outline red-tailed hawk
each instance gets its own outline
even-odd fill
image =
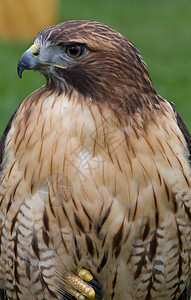
[[[191,137],[174,105],[158,95],[149,76],[147,68],[139,52],[131,42],[119,33],[105,25],[89,21],[70,21],[43,29],[36,37],[32,46],[21,57],[18,64],[18,73],[21,78],[24,69],[39,70],[46,78],[47,84],[28,96],[18,108],[11,118],[1,140],[0,211],[0,244],[1,248],[0,279],[1,286],[6,292],[8,299],[69,299],[73,297],[81,300],[98,298],[108,300],[189,299],[189,291],[191,244],[191,167],[190,163]]]

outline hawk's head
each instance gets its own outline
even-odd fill
[[[148,73],[147,68],[139,52],[129,40],[116,31],[105,25],[97,22],[87,21],[70,21],[43,29],[35,38],[34,43],[21,57],[18,64],[18,73],[21,78],[24,69],[38,69],[47,78],[47,87],[54,89],[58,89],[59,93],[77,91],[84,97],[96,102],[105,101],[109,103],[120,102],[129,107],[127,109],[132,110],[127,103],[131,102],[131,107],[136,102],[136,106],[142,105],[140,99],[140,95],[151,95],[155,98],[156,93]],[[139,94],[139,100],[136,99]]]

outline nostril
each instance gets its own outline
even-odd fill
[[[40,45],[37,43],[33,44],[30,48],[30,52],[33,57],[37,57],[39,55],[40,51]]]
[[[38,56],[39,54],[39,52],[33,52],[32,55],[34,56]]]

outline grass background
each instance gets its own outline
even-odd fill
[[[58,22],[65,21],[72,19],[88,19],[103,22],[119,31],[133,42],[140,51],[147,65],[156,89],[160,95],[171,101],[173,101],[181,114],[189,130],[191,130],[191,123],[190,119],[191,113],[191,60],[190,56],[191,52],[191,1],[187,0],[115,0],[76,0],[68,1],[61,0],[58,15]],[[23,101],[26,96],[45,82],[41,75],[36,72],[25,72],[22,80],[17,76],[16,69],[17,63],[21,55],[30,45],[33,41],[17,42],[7,41],[0,39],[0,133],[1,135],[9,118],[19,103]]]

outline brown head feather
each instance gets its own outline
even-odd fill
[[[66,69],[62,69],[56,68],[56,78],[48,73],[43,71],[48,80],[47,88],[56,89],[59,87],[59,92],[63,92],[58,83],[58,79],[64,79],[67,84],[67,89],[65,86],[65,91],[77,90],[83,97],[98,103],[106,103],[114,110],[122,111],[126,113],[134,113],[138,107],[140,109],[144,106],[155,106],[158,102],[158,98],[146,66],[139,52],[133,44],[126,38],[116,31],[105,25],[97,22],[87,21],[70,21],[43,29],[37,36],[35,41],[40,41],[46,43],[50,46],[55,45],[63,45],[69,43],[79,43],[84,45],[88,50],[88,54],[77,60]]]

